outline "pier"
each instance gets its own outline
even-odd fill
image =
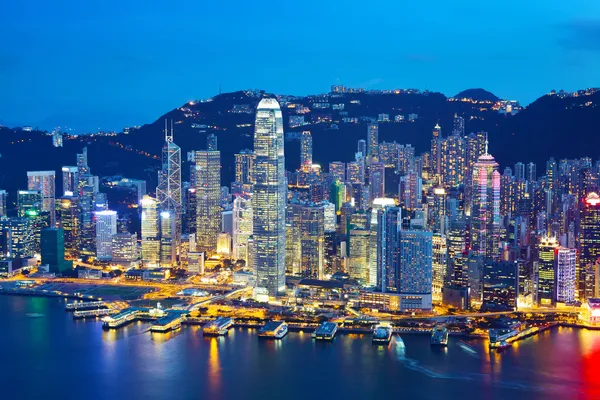
[[[180,328],[182,323],[185,319],[185,315],[180,313],[173,312],[159,319],[154,323],[152,325],[150,329],[152,333],[153,332],[163,333]]]
[[[66,304],[65,308],[67,311],[82,310],[88,310],[98,308],[107,307],[107,303],[103,301],[94,301],[90,302],[78,302],[70,303]]]
[[[89,310],[79,310],[73,312],[73,319],[94,318],[101,317],[109,315],[118,313],[118,310],[106,308],[99,308],[101,309]]]

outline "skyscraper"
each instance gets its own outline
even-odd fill
[[[311,204],[301,204],[295,203],[290,205],[292,225],[292,230],[297,232],[298,236],[294,238],[297,245],[299,245],[299,273],[303,276],[318,279],[323,279],[324,257],[324,241],[325,237],[324,226],[324,209],[323,205]]]
[[[37,190],[19,190],[17,193],[17,213],[19,217],[23,217],[27,215],[31,215],[38,214],[43,210],[41,210],[42,202],[42,198],[41,193]]]
[[[36,190],[40,192],[42,196],[42,210],[50,212],[51,220],[51,224],[54,225],[55,221],[54,212],[55,214],[55,171],[27,171],[28,181],[28,190]]]
[[[252,208],[251,195],[239,195],[234,197],[233,206],[233,233],[232,237],[233,245],[233,258],[236,260],[244,260],[249,267],[248,250],[248,239],[253,235],[253,225]]]
[[[172,221],[174,221],[174,228],[170,242],[173,248],[170,252],[174,254],[180,242],[181,234],[182,194],[181,167],[181,149],[173,141],[173,127],[171,123],[170,135],[167,128],[165,120],[165,143],[162,150],[162,167],[158,174],[157,198],[161,212],[168,212]]]
[[[34,254],[35,243],[34,239],[33,220],[27,217],[0,218],[0,242],[4,242],[2,255],[7,258],[21,258],[32,257]]]
[[[397,290],[401,295],[401,308],[404,310],[425,309],[432,309],[432,303],[433,272],[432,261],[432,233],[428,231],[416,230],[402,230],[400,233],[399,248],[400,256],[400,267],[397,276]]]
[[[400,207],[395,207],[390,204],[373,210],[377,219],[377,223],[372,225],[371,230],[373,230],[373,225],[376,227],[376,238],[375,242],[376,254],[376,279],[371,278],[377,286],[382,292],[393,292],[397,291],[397,276],[400,267],[399,248],[399,241],[401,221],[402,216]]]
[[[62,228],[46,228],[41,231],[41,265],[48,264],[50,272],[57,273],[62,273],[72,268],[72,263],[65,260],[63,232]]]
[[[197,251],[212,254],[216,253],[217,243],[217,237],[221,230],[221,216],[220,155],[220,151],[194,151],[194,159],[196,167],[196,229]]]
[[[472,247],[475,252],[484,257],[493,258],[498,255],[500,243],[500,175],[497,169],[499,165],[492,156],[488,154],[486,145],[485,154],[479,157],[478,162],[474,165],[473,178],[473,198],[471,210],[472,226]]]
[[[540,239],[538,246],[538,258],[535,271],[534,272],[534,282],[537,282],[537,301],[538,305],[547,306],[554,304],[555,298],[555,259],[556,251],[559,247],[557,239],[553,237],[544,237]]]
[[[63,230],[62,234],[65,252],[69,258],[75,258],[79,253],[79,243],[81,228],[81,220],[79,204],[79,198],[74,195],[66,195],[58,199],[58,205],[59,225]]]
[[[0,218],[6,216],[7,214],[7,192],[4,190],[0,190]]]
[[[361,154],[362,158],[366,158],[367,154],[367,145],[365,140],[364,139],[360,139],[358,142],[357,148],[357,152]]]
[[[329,174],[332,181],[336,181],[345,182],[346,180],[346,164],[342,162],[339,161],[329,162]]]
[[[126,233],[119,233],[112,236],[112,262],[123,266],[128,267],[135,263],[138,259],[137,240],[137,235],[133,233],[124,232]]]
[[[62,166],[62,188],[63,194],[68,193],[72,193],[77,196],[78,194],[78,185],[79,181],[78,168],[75,166]]]
[[[380,162],[373,162],[369,167],[369,175],[370,197],[371,200],[385,197],[385,165]]]
[[[437,123],[432,131],[431,152],[431,178],[432,176],[436,182],[438,177],[441,175],[442,163],[442,144],[443,140],[441,136],[441,127]]]
[[[177,227],[177,216],[171,211],[161,211],[159,215],[160,243],[159,257],[160,259],[160,266],[169,268],[175,266],[176,262],[176,247],[175,243],[177,235],[176,231]]]
[[[96,255],[98,260],[112,260],[112,238],[117,232],[117,212],[115,211],[106,210],[104,211],[95,212],[96,222]]]
[[[579,297],[583,298],[585,282],[585,271],[597,263],[600,257],[600,196],[594,192],[590,192],[582,201],[580,207],[580,224],[579,247],[579,266],[576,277],[578,284]]]
[[[367,140],[367,158],[370,162],[374,160],[379,160],[379,127],[377,123],[372,123],[368,125]]]
[[[235,181],[232,187],[232,194],[247,193],[252,191],[253,177],[252,173],[254,161],[254,155],[253,150],[245,149],[234,155],[235,159]]]
[[[148,267],[158,267],[160,259],[159,257],[160,245],[159,218],[158,203],[156,199],[146,195],[142,200],[141,229],[141,258],[144,265]]]
[[[279,104],[275,99],[264,99],[258,104],[255,123],[254,147],[255,157],[254,175],[255,181],[252,200],[253,220],[253,259],[256,276],[256,286],[266,288],[270,295],[275,295],[285,288],[285,265],[286,231],[285,225],[286,189],[283,126],[282,115]]]
[[[577,253],[576,249],[558,247],[555,252],[555,284],[556,302],[558,302],[570,304],[575,302],[577,290],[576,273],[576,259]]]
[[[207,135],[207,147],[206,147],[208,151],[216,151],[218,150],[217,141],[217,137],[214,133],[210,133],[212,134]]]
[[[302,171],[309,172],[312,166],[312,158],[313,148],[311,132],[309,131],[303,131],[301,137],[300,168]]]

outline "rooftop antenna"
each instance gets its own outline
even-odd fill
[[[173,126],[173,121],[171,118],[171,127],[170,136],[168,136],[167,141],[172,142],[173,142],[173,135],[174,131]]]
[[[488,143],[489,145],[488,138],[488,134],[486,131],[485,147],[485,154],[489,154],[488,151]]]
[[[165,127],[164,131],[165,137],[165,141],[168,141],[168,133],[167,124],[167,120],[165,117]]]

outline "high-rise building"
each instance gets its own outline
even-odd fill
[[[82,153],[78,153],[76,158],[77,160],[77,164],[79,181],[78,188],[80,189],[87,180],[87,177],[90,173],[90,169],[88,165],[87,147],[82,148]]]
[[[332,181],[336,181],[345,182],[346,180],[346,170],[345,172],[346,164],[344,163],[339,161],[329,162],[329,175]]]
[[[69,193],[73,193],[74,195],[78,195],[78,186],[79,182],[78,169],[76,166],[63,166],[61,172],[62,170],[62,194]]]
[[[559,245],[557,239],[553,237],[541,237],[538,246],[538,258],[537,263],[533,263],[536,267],[534,273],[534,286],[537,282],[537,304],[543,306],[550,306],[554,304],[555,296],[555,258]]]
[[[220,151],[195,151],[193,157],[196,167],[196,229],[197,251],[201,252],[205,252],[210,255],[216,253],[217,243],[217,237],[221,230],[221,211],[220,158]]]
[[[434,301],[442,301],[442,290],[448,274],[448,258],[447,239],[442,233],[434,233],[432,237],[432,297]]]
[[[442,144],[443,140],[440,125],[436,124],[432,132],[431,151],[430,155],[431,159],[431,172],[430,174],[434,181],[438,181],[439,177],[441,176],[442,164]]]
[[[235,181],[232,187],[232,193],[235,194],[251,192],[253,182],[254,182],[252,173],[254,161],[254,155],[253,150],[245,149],[234,155],[235,159]]]
[[[112,261],[113,263],[127,267],[134,265],[138,259],[137,241],[137,237],[135,233],[123,232],[125,233],[118,233],[112,236]]]
[[[442,148],[442,161],[441,172],[444,184],[448,187],[457,187],[464,183],[465,159],[466,146],[463,136],[456,133],[456,129],[460,129],[455,127],[454,133],[444,140]]]
[[[416,230],[402,230],[400,233],[399,248],[400,258],[400,267],[397,277],[397,290],[401,295],[401,306],[403,310],[428,309],[432,309],[432,298],[433,276],[432,258],[433,254],[432,247],[432,233],[428,231]]]
[[[171,252],[175,253],[180,241],[182,228],[181,220],[182,210],[182,191],[181,168],[181,149],[173,141],[173,126],[171,123],[171,130],[169,135],[165,120],[165,143],[162,150],[162,167],[158,174],[157,199],[161,212],[169,212],[170,220],[174,221],[174,228],[170,242],[173,248]]]
[[[148,267],[154,268],[159,266],[160,262],[160,242],[159,219],[159,211],[158,202],[156,199],[146,195],[142,200],[141,229],[141,259],[143,264]]]
[[[246,265],[249,265],[248,254],[248,241],[253,233],[253,227],[252,204],[250,195],[239,195],[234,198],[233,205],[233,233],[232,237],[233,243],[233,258],[236,260],[242,260],[246,261]]]
[[[361,156],[362,158],[366,158],[367,154],[367,144],[365,140],[364,139],[360,139],[358,142],[357,151]]]
[[[292,232],[297,232],[297,236],[294,241],[298,247],[299,263],[298,261],[300,275],[307,277],[318,279],[323,279],[324,275],[324,244],[325,240],[324,221],[324,205],[308,203],[306,204],[293,203],[288,206],[291,214]]]
[[[369,254],[370,238],[371,234],[369,230],[365,229],[351,229],[349,232],[349,248],[348,273],[351,278],[355,279],[364,284],[368,283],[370,278],[369,269]]]
[[[514,171],[515,179],[518,180],[525,180],[525,165],[521,162],[517,162],[514,166]]]
[[[369,167],[369,179],[370,195],[370,199],[382,198],[385,197],[385,165],[380,162],[373,162]]]
[[[175,244],[177,235],[176,231],[177,227],[177,216],[170,211],[161,211],[159,215],[160,243],[159,257],[160,261],[160,266],[168,268],[172,267],[176,265],[176,253],[177,249]]]
[[[400,178],[399,191],[401,202],[406,208],[411,209],[415,209],[420,208],[421,204],[422,190],[422,179],[416,171],[412,170],[405,175]]]
[[[112,238],[117,232],[117,211],[106,210],[104,211],[95,212],[96,224],[96,256],[98,260],[108,261],[112,259]]]
[[[50,272],[57,273],[62,273],[72,268],[72,262],[66,261],[64,255],[65,255],[63,231],[62,228],[46,228],[41,231],[41,265],[48,265]]]
[[[207,145],[206,149],[209,151],[218,151],[217,138],[217,137],[214,133],[210,133],[212,134],[207,135]]]
[[[518,287],[518,263],[506,261],[499,261],[487,259],[484,263],[483,270],[483,288],[482,293],[483,309],[492,311],[515,310],[517,305]]]
[[[532,162],[531,162],[527,164],[527,168],[526,179],[528,182],[532,182],[536,181],[537,177],[536,168],[537,170],[536,164]]]
[[[15,217],[11,218],[4,218],[0,219],[0,241],[3,245],[2,254],[5,258],[25,258],[34,256],[35,242],[33,220],[27,217]]]
[[[576,249],[558,247],[555,251],[555,284],[556,302],[571,304],[575,302],[577,290],[576,273],[576,269],[577,253]]]
[[[370,280],[383,292],[395,292],[397,289],[397,276],[400,266],[399,251],[398,251],[401,221],[402,217],[400,208],[390,205],[383,205],[379,208],[374,205],[373,213],[376,218],[376,225],[371,220],[371,231],[373,231],[373,225],[375,225],[376,233],[374,246],[376,250],[376,266],[375,271],[370,271],[371,274],[376,273],[375,280],[371,275]],[[373,239],[370,246],[373,247]]]
[[[367,131],[367,158],[370,161],[379,159],[379,127],[377,123],[368,124]]]
[[[303,131],[301,137],[301,144],[300,159],[301,163],[300,168],[302,171],[309,172],[312,166],[312,158],[313,148],[311,132],[309,131]]]
[[[485,152],[474,165],[473,180],[473,195],[471,211],[472,227],[472,246],[473,250],[483,257],[494,258],[498,255],[500,243],[500,175],[497,169],[499,165],[492,156],[488,153],[486,144]]]
[[[0,218],[3,217],[7,216],[7,192],[4,190],[0,190]]]
[[[364,161],[362,158],[360,161],[356,161],[347,163],[346,168],[346,179],[348,183],[355,184],[365,184],[365,170]]]
[[[37,190],[19,190],[17,193],[17,213],[19,217],[23,217],[29,215],[35,215],[39,214],[42,210],[42,198],[41,193]]]
[[[38,190],[42,196],[42,210],[50,213],[52,226],[55,222],[54,212],[55,214],[55,171],[27,171],[28,181],[28,190]]]
[[[254,174],[255,182],[252,200],[253,220],[253,252],[252,256],[256,275],[256,287],[267,288],[269,295],[275,295],[285,288],[285,268],[286,230],[285,225],[286,189],[283,124],[282,115],[278,102],[274,99],[262,99],[258,105],[256,114],[254,143],[255,161]]]
[[[465,122],[463,117],[459,116],[455,113],[453,120],[453,127],[452,134],[454,135],[463,136],[465,132]]]
[[[57,201],[58,207],[59,225],[63,230],[62,236],[66,255],[70,258],[74,258],[80,254],[79,248],[81,228],[81,219],[79,203],[79,198],[74,195],[64,195]]]
[[[580,207],[580,223],[579,246],[579,267],[577,271],[578,292],[580,299],[583,299],[585,276],[585,271],[597,263],[600,258],[600,196],[594,192],[590,192],[582,201]]]

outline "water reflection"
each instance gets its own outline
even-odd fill
[[[218,338],[213,337],[209,339],[208,366],[208,380],[210,388],[212,393],[219,393],[221,386],[221,370],[219,356],[218,342]]]

